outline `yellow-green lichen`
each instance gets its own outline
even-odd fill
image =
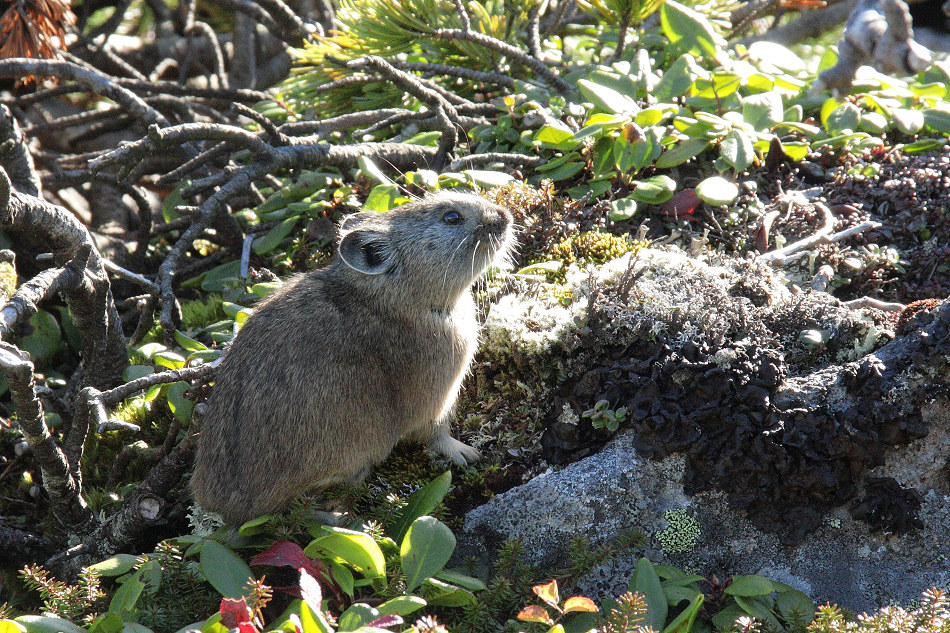
[[[15,267],[9,262],[0,262],[0,293],[7,297],[11,296],[16,291],[17,285],[17,277]]]
[[[655,537],[664,553],[668,555],[687,553],[694,549],[701,535],[701,529],[699,521],[689,514],[687,510],[681,509],[667,510],[664,514],[664,519],[668,522],[668,527],[656,533]]]
[[[619,257],[626,253],[639,248],[627,235],[617,236],[609,233],[598,231],[589,231],[565,238],[551,249],[550,258],[561,261],[565,266],[573,263],[582,262],[598,264],[602,264]]]

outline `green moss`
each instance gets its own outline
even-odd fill
[[[120,404],[113,412],[111,417],[127,422],[139,425],[143,429],[150,420],[150,416],[152,409],[152,401],[140,396],[141,397],[132,398]]]
[[[220,294],[210,294],[202,300],[187,301],[181,304],[182,314],[182,324],[184,328],[198,329],[227,318],[223,310],[222,305],[223,300]]]

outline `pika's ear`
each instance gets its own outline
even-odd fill
[[[391,252],[389,237],[382,233],[366,230],[352,230],[344,235],[339,246],[339,251],[341,258],[347,266],[361,273],[369,275],[377,275],[387,272],[392,266],[393,256]]]
[[[339,227],[339,231],[341,234],[361,228],[368,228],[379,223],[380,213],[371,211],[352,214],[344,218]]]

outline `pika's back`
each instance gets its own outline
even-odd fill
[[[222,514],[229,523],[239,523],[279,507],[308,488],[361,479],[372,466],[386,458],[399,438],[430,439],[430,446],[462,464],[478,453],[449,436],[446,425],[473,353],[478,332],[470,285],[496,257],[504,257],[511,242],[511,218],[508,212],[476,196],[451,193],[428,197],[386,213],[364,212],[348,217],[341,226],[338,255],[324,268],[296,277],[259,305],[224,356],[201,429],[192,486],[199,504]]]

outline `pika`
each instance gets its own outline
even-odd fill
[[[337,483],[361,481],[375,464],[384,461],[400,438],[428,442],[429,448],[461,465],[481,457],[475,449],[451,437],[449,429],[457,396],[475,350],[479,330],[471,286],[492,263],[506,258],[514,241],[510,212],[475,195],[445,191],[385,212],[361,212],[346,218],[341,226],[338,252],[327,266],[296,276],[261,303],[224,354],[200,430],[191,485],[197,502],[234,525],[279,508],[301,492]]]

